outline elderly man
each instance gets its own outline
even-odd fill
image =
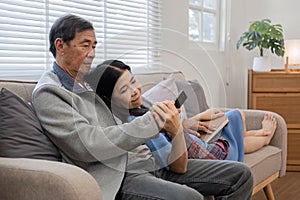
[[[183,161],[184,168],[177,174],[164,168],[157,169],[151,153],[143,144],[148,140],[157,136],[161,128],[176,135],[182,132],[182,126],[173,126],[174,121],[178,120],[178,110],[176,113],[169,102],[161,102],[154,105],[151,111],[127,124],[117,125],[110,111],[102,100],[95,94],[84,80],[84,76],[88,73],[95,55],[96,39],[94,29],[91,23],[75,15],[65,15],[58,19],[52,27],[49,35],[50,43],[50,50],[55,58],[52,71],[49,71],[42,75],[33,93],[33,104],[43,127],[50,138],[58,147],[65,162],[76,165],[84,169],[92,175],[98,183],[103,194],[103,199],[202,199],[207,195],[214,195],[216,199],[251,199],[253,179],[249,168],[241,163],[225,161],[199,160],[187,160],[184,156]],[[135,170],[128,170],[129,166],[135,166]],[[182,151],[180,156],[185,155]]]

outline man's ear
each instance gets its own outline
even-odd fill
[[[62,39],[60,38],[58,38],[56,39],[54,45],[55,43],[56,53],[56,54],[61,56],[64,55],[64,48],[63,47],[64,43]]]

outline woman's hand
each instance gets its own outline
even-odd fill
[[[220,109],[212,108],[210,108],[203,112],[198,114],[199,120],[203,121],[210,120],[220,117],[224,115],[224,111],[223,113]]]
[[[208,132],[210,130],[214,130],[215,127],[212,126],[211,127],[209,122],[203,122],[199,121],[197,117],[193,117],[188,119],[183,120],[182,124],[184,129],[188,132],[198,137],[200,137],[201,136],[199,132],[198,131]]]
[[[189,133],[193,134],[198,137],[200,137],[200,133],[198,131],[208,132],[209,131],[213,131],[217,128],[209,123],[210,122],[208,121],[224,115],[224,111],[223,113],[221,110],[213,108],[211,108],[190,118],[183,121],[183,128],[189,132]]]

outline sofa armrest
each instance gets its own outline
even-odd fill
[[[20,199],[25,200],[36,200],[40,199],[55,200],[61,199],[62,200],[77,200],[81,199],[98,200],[102,199],[101,191],[97,183],[93,177],[81,168],[68,164],[57,162],[33,159],[13,158],[6,158],[0,157],[0,193],[1,199],[18,200]]]
[[[277,128],[272,139],[270,143],[270,145],[277,147],[282,150],[282,159],[281,166],[280,177],[284,176],[286,171],[286,167],[287,147],[287,128],[286,123],[282,116],[276,113],[268,111],[258,110],[252,110],[248,109],[250,110],[243,110],[245,114],[246,122],[246,129],[249,130],[254,130],[262,128],[262,124],[261,123],[266,112],[270,112],[277,120]]]

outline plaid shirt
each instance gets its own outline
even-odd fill
[[[220,137],[217,141],[208,144],[207,148],[205,148],[186,134],[185,135],[185,136],[187,143],[191,144],[190,145],[188,149],[188,154],[189,158],[194,159],[204,159],[221,160],[225,160],[228,155],[229,145],[228,141],[227,141],[222,137]]]

